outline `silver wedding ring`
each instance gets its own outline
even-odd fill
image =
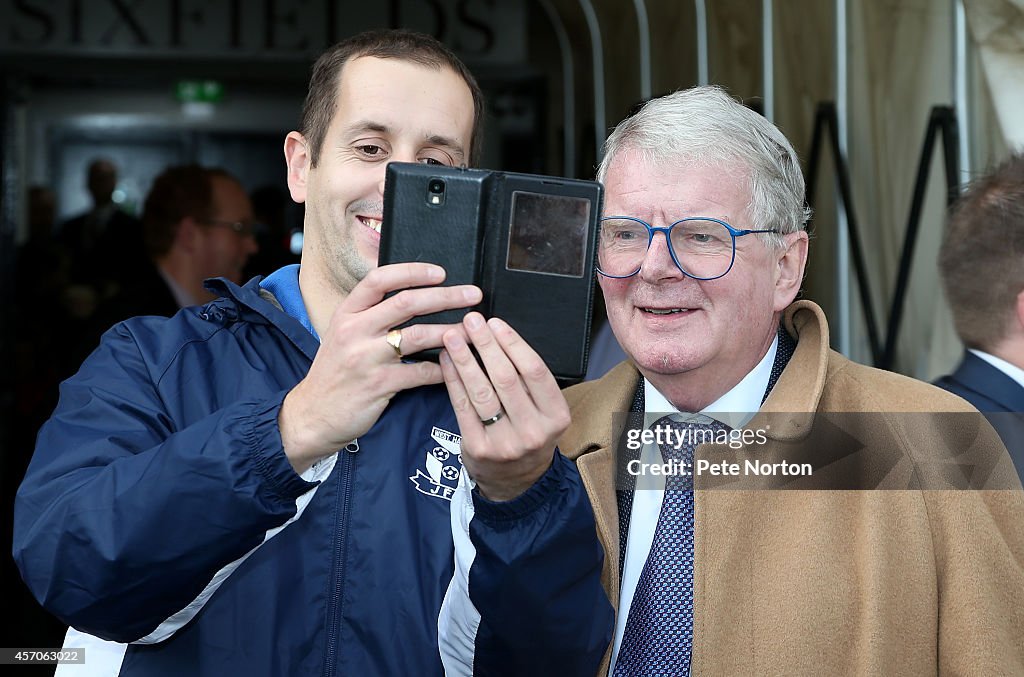
[[[491,425],[504,418],[505,414],[503,410],[499,408],[499,411],[493,416],[489,418],[485,419],[481,419],[481,423],[485,426]]]

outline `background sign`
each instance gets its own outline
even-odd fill
[[[231,55],[308,58],[343,38],[370,28],[401,26],[434,35],[470,63],[519,63],[525,59],[525,4],[514,0],[393,0],[386,2],[303,0],[89,0],[0,0],[0,53],[23,53],[121,55],[227,56]]]

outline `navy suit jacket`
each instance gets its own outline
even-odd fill
[[[937,380],[936,385],[965,399],[985,415],[999,434],[1008,450],[1019,474],[1024,483],[1024,388],[1008,375],[972,353],[965,351],[962,361],[954,372]]]

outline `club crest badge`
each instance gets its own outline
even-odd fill
[[[433,445],[425,454],[424,468],[416,470],[415,474],[409,478],[417,491],[426,495],[450,501],[458,484],[462,469],[461,454],[461,436],[434,426],[431,433]]]

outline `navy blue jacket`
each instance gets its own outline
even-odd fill
[[[962,361],[954,372],[935,381],[935,385],[961,397],[983,413],[999,434],[1010,454],[1023,483],[1024,479],[1024,389],[1017,382],[994,366],[970,352],[965,351]]]
[[[284,395],[307,373],[319,342],[299,323],[259,293],[258,278],[242,288],[220,279],[215,284],[224,297],[202,308],[185,309],[172,318],[137,318],[114,326],[75,376],[62,385],[59,406],[40,432],[35,454],[16,500],[14,554],[26,583],[43,606],[80,632],[127,645],[107,675],[426,675],[442,673],[437,644],[438,613],[455,566],[448,503],[460,474],[458,427],[443,385],[399,393],[354,451],[342,451],[297,476],[283,453],[277,418]],[[506,654],[507,645],[533,645],[531,667],[505,663],[501,673],[594,674],[611,636],[611,609],[599,586],[602,555],[591,509],[574,465],[556,453],[551,469],[526,494],[510,504],[480,502],[470,535],[478,551],[491,553],[473,565],[471,598],[488,626],[504,629],[478,637],[475,656],[482,665]],[[509,628],[499,615],[518,590],[532,590],[562,604],[528,626]],[[506,566],[537,576],[530,581],[505,576]]]

